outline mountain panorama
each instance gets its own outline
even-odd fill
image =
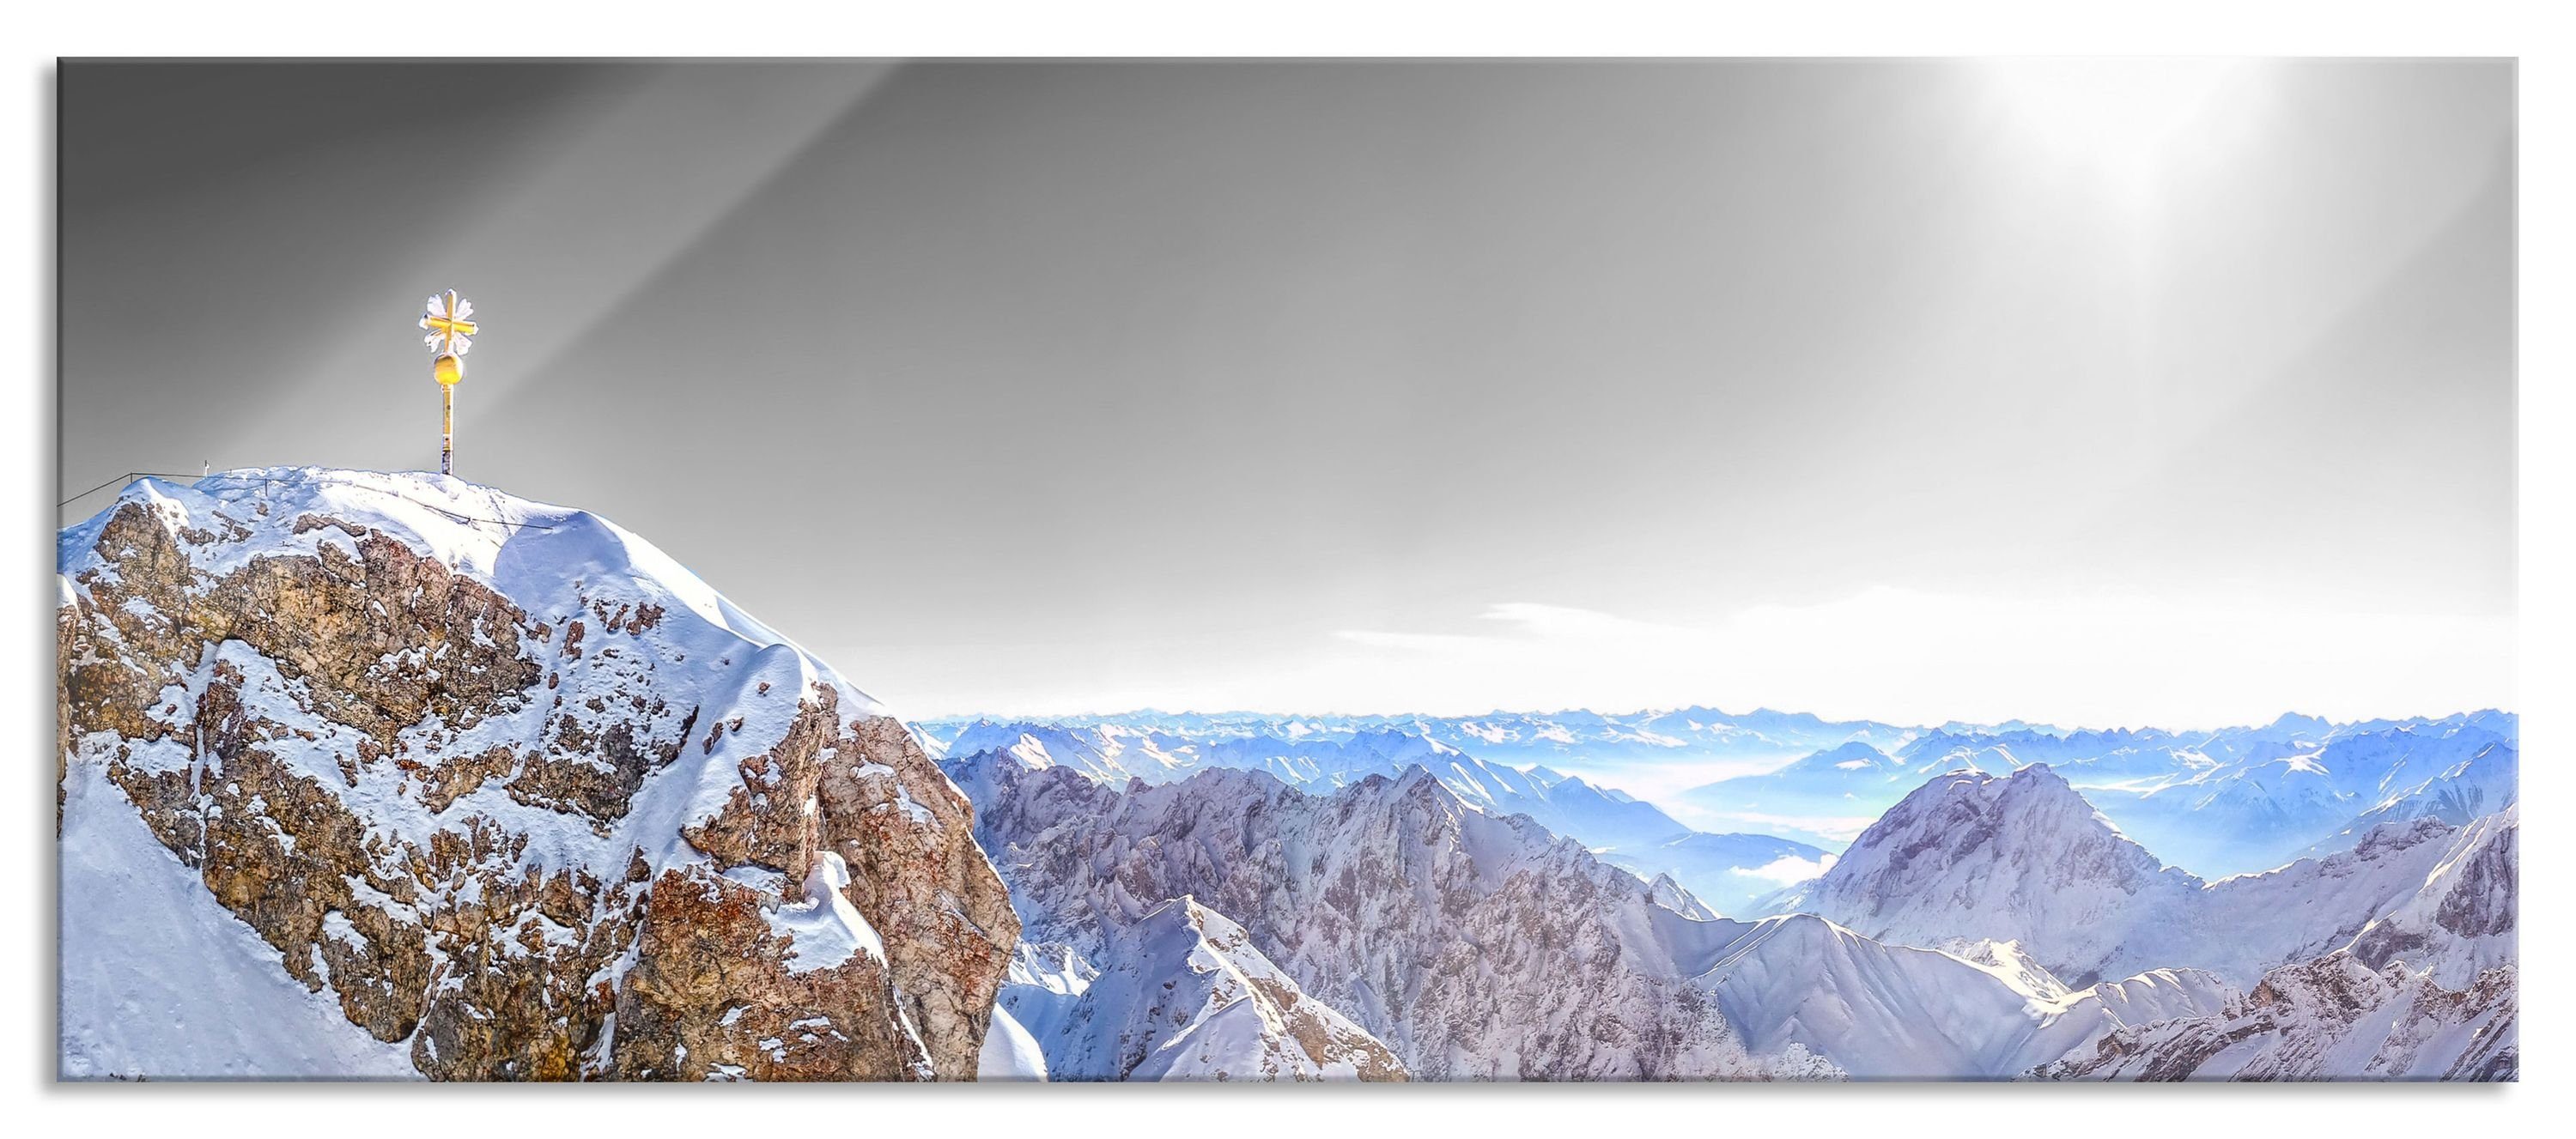
[[[1843,721],[1762,709],[1353,716],[1167,712],[906,720],[638,537],[599,517],[436,475],[268,468],[137,484],[57,540],[60,1074],[72,1079],[357,1078],[555,1080],[2509,1080],[2517,1078],[2518,718],[2501,710],[2339,724],[2296,714],[2224,729]]]

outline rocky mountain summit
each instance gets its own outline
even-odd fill
[[[1922,946],[1990,939],[2012,939],[2058,976],[2083,985],[2126,966],[2153,967],[2124,950],[2132,929],[2164,921],[2200,883],[2183,871],[2166,869],[2154,856],[2107,825],[2085,800],[2045,766],[2034,766],[2008,778],[1965,769],[1937,776],[1908,796],[1855,840],[1807,897],[1811,911],[1881,939]]]
[[[274,468],[224,473],[185,487],[147,479],[58,540],[64,1074],[68,1077],[412,1074],[443,1079],[972,1079],[1019,924],[974,837],[969,805],[899,723],[825,665],[741,612],[658,550],[605,520],[439,476]]]
[[[2012,940],[2054,974],[2078,985],[2162,967],[2205,968],[2239,986],[2251,986],[2275,966],[2313,959],[2347,944],[2480,837],[2427,815],[2380,825],[2349,850],[2265,872],[2209,882],[2163,863],[2093,810],[2085,798],[2047,765],[2031,765],[2007,777],[1959,770],[1935,778],[1880,817],[1805,894],[1803,907],[1881,940],[1937,948],[1993,939]]]

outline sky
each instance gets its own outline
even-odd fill
[[[124,472],[276,465],[435,468],[438,402],[414,321],[430,291],[458,288],[485,321],[458,394],[458,474],[526,497],[590,508],[640,533],[907,716],[1174,708],[1363,712],[1758,705],[1918,724],[1963,719],[2213,727],[2300,711],[2350,719],[2514,705],[2514,73],[2509,61],[1769,61],[1584,63],[65,64],[60,74],[61,498]]]

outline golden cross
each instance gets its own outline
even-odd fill
[[[479,332],[476,322],[456,318],[460,298],[454,289],[446,292],[444,310],[447,315],[424,316],[423,325],[441,337],[441,353],[452,353],[454,336],[471,336]]]

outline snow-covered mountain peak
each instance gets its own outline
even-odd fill
[[[2062,776],[2045,764],[2031,764],[2006,777],[1968,768],[1938,773],[1888,811],[1853,843],[1836,869],[1853,876],[1882,872],[1902,873],[1913,864],[1931,859],[1951,864],[1982,851],[1994,858],[2022,849],[2063,849],[2079,845],[2096,850],[2129,877],[2154,877],[2166,870],[2153,854],[2123,835]],[[2180,878],[2197,882],[2181,871],[2172,872]]]
[[[1863,832],[1809,894],[1809,907],[1874,938],[1935,947],[1980,939],[2014,939],[2052,971],[2078,986],[2091,984],[2113,960],[2128,921],[2198,890],[2197,878],[2163,866],[2154,855],[2118,832],[2067,781],[2044,765],[2031,765],[2009,776],[1959,770],[1934,776]]]
[[[165,896],[186,929],[137,921],[116,906],[65,910],[64,1061],[71,1074],[185,1076],[405,1071],[460,1078],[614,1075],[909,1078],[973,1074],[1015,925],[1000,883],[971,839],[967,801],[878,703],[642,539],[601,518],[440,476],[296,468],[226,472],[187,486],[147,479],[58,538],[63,889],[72,894]],[[143,1000],[192,1009],[207,993],[273,991],[282,983],[302,994],[184,1018],[195,1031],[144,1033],[118,1010]],[[826,1005],[832,1031],[777,1050],[758,1043]],[[722,940],[737,963],[715,978],[693,974],[701,939]],[[232,1025],[301,1025],[286,1043]],[[746,1015],[718,1022],[707,1001],[738,1003]],[[320,1061],[300,1049],[328,1039],[346,1045]]]

